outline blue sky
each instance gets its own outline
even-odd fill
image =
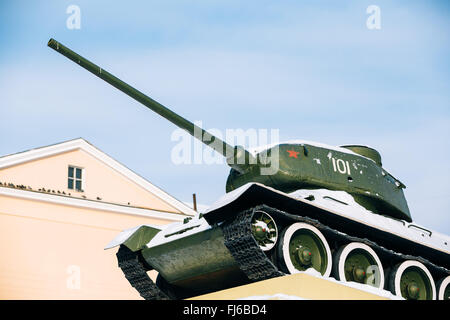
[[[444,1],[206,1],[130,1],[125,4],[109,1],[4,1],[0,5],[0,153],[4,155],[80,137],[84,138],[123,164],[180,200],[190,201],[194,191],[200,203],[211,204],[223,194],[229,169],[226,165],[176,165],[171,162],[171,150],[177,144],[170,139],[174,126],[47,47],[46,43],[51,36],[191,121],[202,121],[205,129],[253,128],[280,129],[280,140],[305,139],[334,145],[365,144],[380,150],[384,166],[407,186],[405,193],[413,218],[417,223],[450,235],[450,174],[448,161],[450,146],[450,5]],[[369,30],[366,26],[368,5],[378,5],[381,11],[381,30]],[[66,27],[68,5],[78,5],[81,11],[81,30],[71,30]]]

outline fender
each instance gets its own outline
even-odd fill
[[[157,233],[159,233],[162,229],[156,226],[150,225],[139,225],[139,226],[125,230],[118,234],[104,249],[110,249],[123,244],[124,245],[134,252],[141,250]]]

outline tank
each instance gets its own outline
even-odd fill
[[[450,237],[414,223],[403,192],[406,185],[383,168],[380,153],[373,148],[359,145],[331,146],[320,143],[298,140],[279,143],[249,151],[241,146],[232,146],[212,135],[51,38],[47,45],[192,135],[224,156],[231,169],[226,184],[226,193],[204,212],[166,226],[143,225],[123,231],[107,245],[106,249],[119,247],[117,253],[118,265],[131,285],[146,299],[181,299],[249,283],[299,272],[314,272],[323,277],[332,277],[339,281],[349,281],[381,290],[387,290],[408,300],[450,299]],[[159,273],[155,282],[146,273],[154,269]]]

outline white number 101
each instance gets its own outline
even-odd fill
[[[341,159],[338,159],[332,158],[333,166],[334,171],[342,174],[346,174],[351,175],[351,173],[349,163],[348,161],[345,161]]]

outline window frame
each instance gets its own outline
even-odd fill
[[[68,190],[72,190],[78,192],[84,192],[85,183],[85,169],[82,167],[77,166],[69,164],[67,168],[67,188]],[[76,178],[76,174],[78,168],[81,172],[81,178]],[[76,187],[77,181],[80,181],[81,185],[81,189],[77,189]],[[71,177],[69,176],[69,172],[70,168],[73,168],[73,176]],[[74,188],[69,188],[69,180],[72,180],[72,187]]]

